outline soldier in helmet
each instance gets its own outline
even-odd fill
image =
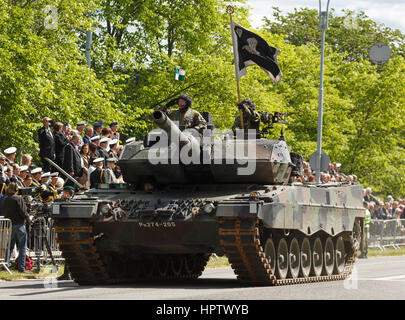
[[[240,103],[238,105],[238,109],[243,111],[243,129],[245,130],[252,129],[257,131],[259,130],[260,120],[260,116],[258,112],[256,111],[256,107],[254,103],[249,99],[245,99]],[[242,129],[242,123],[240,115],[240,113],[235,119],[232,129],[235,131],[235,129]],[[245,135],[247,135],[247,131],[245,131]]]
[[[181,94],[178,98],[174,99],[169,102],[162,108],[160,110],[167,113],[168,117],[173,121],[177,121],[181,130],[189,128],[193,128],[202,133],[203,130],[207,128],[207,123],[199,112],[191,108],[192,102],[191,97],[187,94]],[[171,105],[177,104],[179,108],[177,110],[173,110],[167,111],[168,107],[173,106]]]

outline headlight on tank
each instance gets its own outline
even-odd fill
[[[208,214],[212,213],[215,209],[215,205],[211,202],[209,202],[205,204],[203,208],[203,211]]]

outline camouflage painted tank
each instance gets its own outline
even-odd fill
[[[254,139],[236,139],[230,135],[216,135],[208,129],[203,139],[193,129],[182,131],[162,113],[158,111],[152,115],[160,130],[153,130],[143,142],[136,141],[126,145],[118,163],[123,173],[126,184],[101,185],[72,200],[55,202],[53,209],[59,245],[74,280],[80,284],[100,284],[158,279],[197,278],[203,271],[211,254],[226,255],[238,279],[256,285],[274,285],[342,279],[349,275],[355,259],[364,213],[362,202],[361,185],[331,184],[324,185],[291,183],[290,177],[298,172],[302,157],[292,153],[284,140]]]

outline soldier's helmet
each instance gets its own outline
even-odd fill
[[[186,105],[187,107],[191,107],[192,103],[192,101],[190,95],[186,94],[182,94],[178,97],[178,101],[180,99],[182,99],[186,101]]]
[[[248,99],[244,99],[241,103],[242,105],[245,104],[245,103],[249,105],[251,109],[255,110],[256,108],[256,106],[251,99],[247,98]]]

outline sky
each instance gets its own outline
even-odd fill
[[[355,11],[355,12],[364,11],[366,15],[378,23],[381,23],[393,29],[399,29],[403,33],[405,33],[405,0],[351,0],[330,0],[330,8],[334,8],[337,14],[342,14],[341,9],[349,9]],[[319,0],[248,0],[247,3],[251,8],[251,24],[256,28],[262,25],[262,20],[263,16],[272,17],[272,7],[279,7],[283,14],[294,11],[294,8],[308,7],[309,8],[319,10]],[[323,10],[326,6],[327,0],[322,0]]]

